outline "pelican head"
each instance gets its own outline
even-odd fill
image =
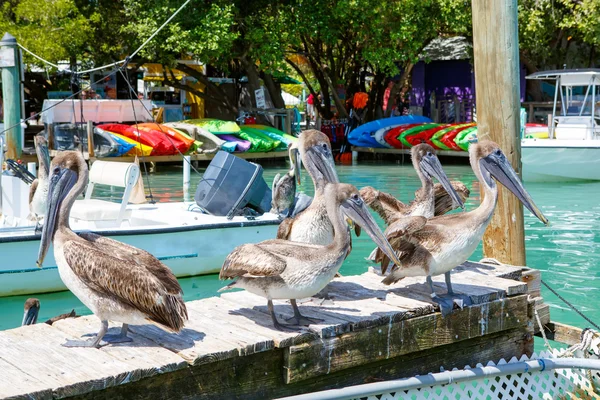
[[[331,198],[336,198],[336,203],[340,205],[340,209],[345,218],[348,218],[365,230],[380,249],[397,265],[401,265],[394,251],[370,213],[359,193],[358,189],[352,185],[343,183],[329,184],[325,187],[325,196],[328,200]]]
[[[28,298],[25,303],[24,308],[24,314],[22,322],[22,326],[36,324],[40,307],[40,301],[36,298]]]
[[[538,208],[529,194],[523,186],[520,179],[514,170],[503,152],[497,144],[491,141],[485,141],[473,144],[469,148],[470,158],[477,161],[482,178],[486,185],[491,188],[495,188],[494,178],[513,193],[523,204],[523,205],[543,223],[549,226],[549,221]]]
[[[291,166],[291,170],[295,179],[296,179],[298,185],[302,184],[301,183],[301,157],[299,157],[299,151],[297,141],[296,143],[291,144],[288,149]]]
[[[416,170],[424,174],[425,178],[430,180],[434,177],[440,182],[452,199],[454,207],[455,208],[459,206],[464,209],[464,203],[451,184],[450,181],[445,173],[433,147],[424,143],[412,147],[411,152],[411,156]]]
[[[50,162],[50,157],[48,147],[48,143],[46,139],[42,134],[39,134],[34,137],[35,148],[39,163],[40,170],[39,174],[45,177],[49,174],[48,173]]]
[[[44,224],[42,230],[40,246],[38,255],[37,266],[41,268],[45,257],[59,225],[66,225],[68,228],[68,219],[71,207],[75,199],[83,190],[84,185],[87,181],[88,170],[82,155],[76,151],[65,151],[58,154],[52,161],[49,175],[48,206]],[[76,193],[69,195],[76,183],[79,183]],[[68,201],[64,201],[68,196]]]
[[[330,142],[327,136],[318,130],[311,129],[302,132],[299,137],[298,146],[302,161],[315,183],[320,181],[338,183],[339,181],[335,167],[335,162],[333,156]]]

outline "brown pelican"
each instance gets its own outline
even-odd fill
[[[22,322],[22,326],[36,324],[40,307],[40,301],[36,298],[28,298],[24,305],[24,313]]]
[[[34,138],[35,145],[39,166],[37,177],[31,184],[29,195],[30,219],[38,221],[45,216],[47,203],[48,185],[48,177],[50,162],[50,158],[47,141],[42,135],[38,134]]]
[[[40,301],[36,298],[28,298],[25,303],[24,308],[24,315],[22,323],[22,326],[35,324],[37,321],[40,308]],[[61,314],[45,321],[45,323],[51,325],[55,322],[63,319],[77,317],[74,309],[69,313]]]
[[[170,270],[150,253],[111,239],[90,233],[75,234],[69,227],[69,214],[75,200],[83,191],[88,181],[88,168],[81,154],[75,151],[65,151],[58,154],[51,163],[48,199],[48,210],[43,228],[37,264],[40,268],[51,243],[54,242],[54,255],[60,276],[65,285],[101,320],[101,328],[95,337],[89,340],[69,340],[63,345],[69,347],[100,347],[102,338],[113,343],[131,341],[127,336],[128,324],[141,324],[152,323],[166,330],[177,332],[181,330],[187,317],[187,310],[183,300],[181,287]],[[106,335],[109,320],[121,322],[123,326],[119,335]]]
[[[227,256],[220,273],[220,279],[234,279],[236,280],[222,289],[242,288],[267,299],[268,308],[275,328],[283,330],[274,313],[272,299],[290,299],[294,312],[293,320],[297,325],[313,323],[318,321],[301,316],[295,300],[313,296],[325,287],[334,277],[350,249],[350,236],[346,218],[349,218],[364,228],[378,246],[392,259],[396,259],[394,252],[373,219],[355,187],[349,184],[329,183],[322,188],[322,195],[327,215],[334,229],[333,242],[325,246],[277,239],[269,240],[256,244],[247,244],[239,246]]]
[[[334,229],[327,216],[325,201],[323,193],[323,189],[328,182],[339,183],[329,139],[325,134],[317,130],[311,129],[302,132],[298,139],[297,146],[302,161],[314,184],[314,198],[310,205],[305,210],[294,217],[285,219],[279,226],[277,238],[306,243],[326,245],[333,241]]]
[[[294,206],[296,198],[296,183],[301,184],[300,167],[300,160],[298,157],[298,150],[295,143],[289,147],[289,157],[291,165],[290,169],[282,178],[280,174],[276,175],[273,181],[272,188],[272,206],[271,213],[280,214],[287,210],[286,217],[290,217],[294,210]]]
[[[441,215],[457,207],[465,208],[463,202],[469,195],[469,190],[460,182],[450,182],[445,174],[432,146],[425,144],[420,144],[411,148],[411,156],[413,165],[422,183],[422,187],[415,193],[415,199],[408,204],[403,203],[387,193],[379,191],[370,186],[362,188],[360,192],[364,200],[373,210],[377,212],[388,225],[400,218],[410,216],[423,216],[429,219],[435,215]],[[433,184],[433,177],[437,178],[441,184]]]
[[[426,276],[433,298],[438,300],[444,314],[452,309],[452,300],[453,293],[451,284],[450,271],[467,260],[477,247],[493,215],[498,195],[497,181],[507,188],[538,218],[545,224],[549,222],[536,206],[498,145],[489,141],[472,144],[469,149],[470,163],[483,191],[483,200],[479,207],[469,212],[435,217],[428,220],[423,216],[402,218],[391,224],[386,230],[386,238],[396,251],[402,263],[400,267],[394,267],[391,273],[383,279],[383,284],[392,284],[408,276]],[[431,277],[444,273],[449,296],[439,296],[435,294]],[[386,254],[377,249],[376,261],[381,263],[384,274],[389,264],[389,259]]]

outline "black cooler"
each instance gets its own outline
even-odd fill
[[[224,151],[219,151],[209,165],[199,183],[194,197],[197,204],[209,214],[219,216],[226,216],[230,219],[240,214],[243,208],[250,208],[260,213],[264,213],[271,209],[271,191],[262,176],[264,171],[261,166],[244,160]]]

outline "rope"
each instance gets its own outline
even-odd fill
[[[152,191],[150,183],[149,176],[146,164],[144,160],[143,151],[140,151],[141,156],[140,157],[144,166],[144,170],[147,182],[148,190],[149,192],[150,204],[154,204],[156,203],[153,197]],[[136,116],[134,100],[133,99],[132,93],[130,90],[129,95],[131,103],[135,122],[136,130],[139,139],[140,133],[138,127],[137,116]],[[129,81],[128,74],[126,68],[126,63],[123,67],[119,68],[119,71],[129,86],[131,87]],[[142,146],[140,141],[140,150],[141,150]],[[122,69],[125,69],[125,73],[123,73]],[[136,98],[137,96],[137,92],[135,92]]]
[[[161,132],[173,146],[182,157],[184,161],[188,163],[193,170],[199,175],[202,175],[193,165],[190,161],[187,160],[182,152],[178,148],[172,140],[170,136],[162,129],[161,124],[158,124],[153,114],[145,105],[142,101],[138,98],[143,108],[151,115],[153,123],[155,123],[158,127]],[[126,82],[130,90],[129,89],[130,95],[131,100],[133,104],[133,99],[131,95],[133,93],[135,93],[137,99],[137,93],[126,78]],[[136,128],[137,130],[137,123]]]
[[[541,283],[549,290],[568,306],[574,311],[578,314],[584,319],[592,326],[596,329],[600,331],[600,326],[599,326],[586,316],[579,310],[567,300],[563,297],[546,283],[544,280],[541,280]]]
[[[94,85],[103,81],[105,78],[114,74],[119,70],[115,68],[115,70],[98,80],[90,84],[90,86],[86,87],[54,104],[27,118],[22,120],[18,123],[8,127],[1,131],[0,130],[0,135],[1,135],[10,130],[16,127],[21,125],[21,123],[34,119],[38,117],[43,113],[71,99],[92,87]]]
[[[540,282],[549,290],[569,307],[579,315],[596,329],[600,332],[600,326],[599,326],[586,316],[572,304],[551,287],[543,280]],[[484,258],[480,260],[480,263],[500,265],[506,265],[494,258]]]
[[[191,2],[191,0],[187,0],[184,4],[177,9],[150,37],[137,49],[129,56],[122,60],[118,61],[105,65],[77,72],[81,75],[105,69],[117,67],[121,64],[125,65],[153,39],[185,6]],[[17,43],[18,47],[25,51],[34,57],[47,64],[55,68],[60,69],[59,65],[50,62],[38,55],[29,50],[20,44]],[[65,71],[67,72],[74,73],[76,72],[67,68]]]
[[[146,45],[148,43],[170,22],[191,0],[187,0],[178,10],[176,10],[174,14],[172,14],[170,18],[165,21],[161,27],[152,34],[140,47],[131,54],[128,58],[129,59],[133,58],[137,53],[143,49]]]

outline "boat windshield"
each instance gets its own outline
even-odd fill
[[[594,85],[592,86],[564,86],[560,85],[560,100],[563,105],[561,115],[566,116],[584,116],[591,117],[593,112],[596,116],[600,116],[600,97],[598,91],[599,87]],[[597,93],[593,93],[594,90]]]

